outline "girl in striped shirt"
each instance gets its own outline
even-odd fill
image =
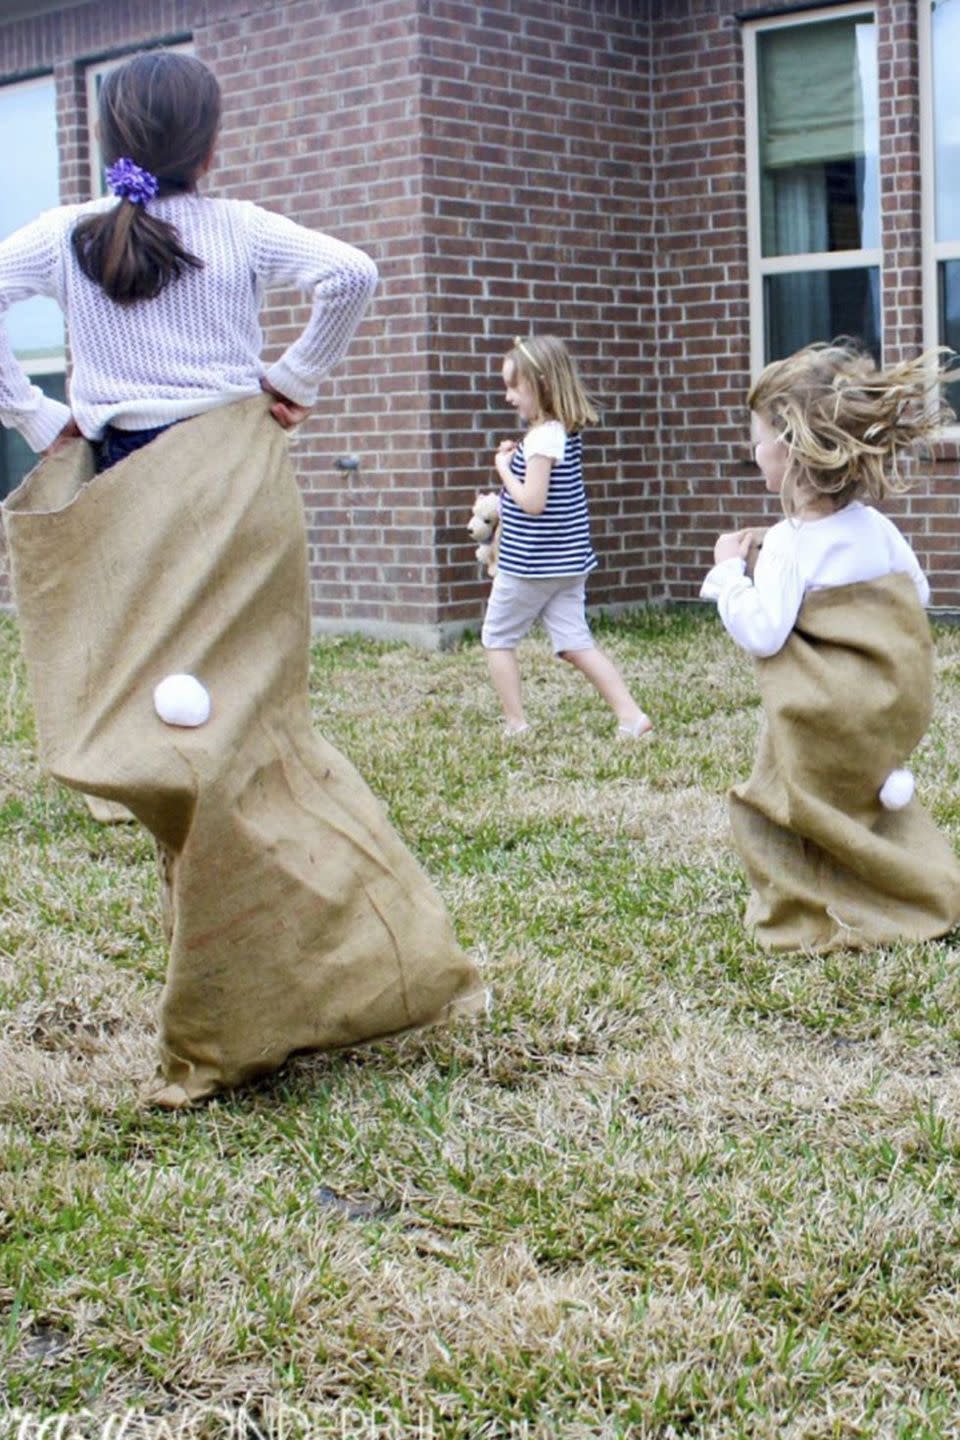
[[[552,336],[517,339],[501,366],[507,400],[528,428],[521,441],[502,440],[494,462],[502,483],[498,565],[481,633],[490,673],[503,708],[507,733],[516,735],[528,729],[523,709],[516,648],[538,618],[543,621],[556,655],[582,671],[615,712],[623,738],[638,738],[652,731],[652,722],[634,700],[613,662],[595,646],[585,616],[586,575],[598,565],[591,543],[582,469],[582,427],[599,418],[563,342]]]

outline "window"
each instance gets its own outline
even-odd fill
[[[955,60],[960,44],[960,0],[924,0],[921,4],[921,142],[922,146],[925,326],[925,343],[929,348],[943,344],[960,353],[960,94],[955,75]],[[947,399],[960,415],[960,380],[947,387]]]
[[[43,211],[59,204],[59,165],[57,144],[55,87],[52,75],[0,87],[0,134],[18,136],[17,143],[0,148],[0,236],[7,236]],[[63,319],[58,305],[52,299],[37,297],[15,304],[2,318],[14,352],[33,381],[48,394],[63,401],[65,389],[65,352]],[[36,458],[16,432],[0,426],[0,495],[5,495],[18,484]]]
[[[870,12],[854,6],[807,18],[785,17],[755,23],[745,28],[748,143],[748,197],[751,311],[751,357],[754,371],[810,342],[844,334],[858,337],[880,359],[881,331],[880,291],[879,116],[875,19]]]

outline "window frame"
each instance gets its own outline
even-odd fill
[[[749,19],[743,24],[746,160],[746,186],[750,360],[751,376],[755,378],[765,365],[764,282],[769,275],[876,267],[879,282],[880,302],[877,320],[881,353],[883,346],[883,248],[813,252],[793,255],[764,257],[762,253],[757,38],[760,33],[857,17],[870,18],[877,27],[877,6],[869,0],[861,4],[852,0],[849,4]]]
[[[15,359],[29,380],[35,382],[45,376],[62,376],[66,384],[67,370],[67,359],[66,336],[64,331],[63,345],[58,354],[25,356],[14,350]],[[4,80],[0,86],[4,90],[20,90],[53,82],[55,117],[56,119],[57,89],[54,70],[46,70],[24,78]],[[57,122],[57,205],[62,204],[60,164],[59,124]],[[0,499],[6,493],[0,483]],[[6,471],[0,472],[0,482],[5,478]]]
[[[918,0],[917,30],[918,40],[920,131],[922,328],[924,350],[933,350],[941,344],[938,322],[938,268],[941,261],[960,260],[960,240],[937,242],[936,235],[935,121],[933,85],[933,0]],[[953,442],[960,442],[960,416],[957,422],[943,430],[943,438]]]

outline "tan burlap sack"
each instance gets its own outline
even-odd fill
[[[100,824],[105,825],[123,824],[134,822],[136,817],[122,804],[96,796],[88,795],[84,798],[91,816]]]
[[[39,466],[3,506],[13,582],[43,761],[56,777],[79,790],[128,807],[154,834],[161,848],[171,946],[160,1017],[160,1104],[181,1105],[276,1067],[293,1051],[339,1047],[436,1022],[484,1001],[477,972],[458,947],[442,902],[351,765],[311,729],[307,695],[309,626],[306,547],[301,500],[288,458],[286,437],[259,396],[178,425],[94,480],[91,449],[80,440]],[[153,689],[166,674],[195,674],[212,695],[212,718],[199,729],[171,728],[153,710]]]
[[[900,812],[883,810],[877,793],[890,771],[904,764],[927,730],[932,708],[932,644],[928,623],[911,581],[903,575],[808,594],[794,630],[778,655],[756,662],[765,718],[751,779],[730,791],[732,833],[753,887],[746,915],[763,946],[775,950],[822,950],[925,939],[946,934],[960,921],[960,868],[953,850],[916,799]]]

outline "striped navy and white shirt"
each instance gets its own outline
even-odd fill
[[[512,455],[510,471],[522,483],[525,479],[527,458],[542,454],[553,460],[545,509],[540,515],[528,515],[514,502],[506,491],[502,492],[498,568],[503,573],[532,578],[587,574],[598,564],[591,544],[588,513],[582,471],[582,439],[579,433],[568,435],[559,421],[548,421],[530,428]]]

